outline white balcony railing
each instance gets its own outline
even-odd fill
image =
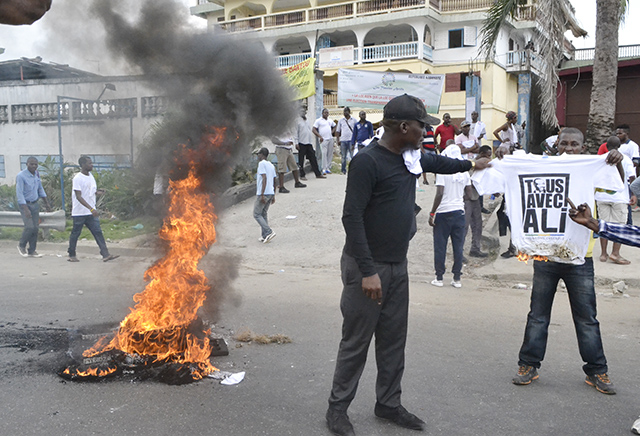
[[[542,74],[544,70],[544,65],[541,57],[536,55],[536,53],[529,50],[520,50],[516,51],[511,51],[506,53],[506,67],[507,71],[515,73],[516,72],[530,71],[538,75]]]
[[[624,46],[619,46],[618,58],[640,58],[640,45],[626,45]],[[575,49],[575,60],[593,60],[595,56],[595,48],[591,48],[587,49]]]
[[[251,31],[293,26],[342,19],[354,18],[403,10],[431,8],[442,13],[452,13],[483,10],[488,9],[496,0],[359,0],[347,2],[339,3],[312,8],[302,8],[279,13],[269,14],[218,22],[217,23],[222,29],[231,32]],[[535,9],[530,5],[522,5],[516,15],[516,20],[533,20],[535,16]],[[206,4],[207,0],[198,0]]]
[[[401,43],[372,46],[354,49],[354,64],[386,62],[409,59],[420,59],[419,46],[419,42],[406,42]],[[277,68],[286,68],[297,64],[311,57],[311,53],[300,53],[298,54],[293,54],[277,56],[275,61]],[[433,50],[431,46],[422,43],[422,60],[433,61]]]

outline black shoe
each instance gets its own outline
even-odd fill
[[[296,188],[303,188],[307,187],[307,185],[300,182],[296,182],[294,186]]]
[[[512,379],[512,383],[518,385],[526,385],[530,384],[534,380],[539,378],[536,368],[531,366],[523,365],[519,367],[518,374]]]
[[[469,254],[469,256],[473,257],[484,258],[488,257],[488,253],[483,252],[479,251],[470,251]]]
[[[504,252],[500,255],[500,256],[504,258],[508,258],[515,257],[516,255],[515,253],[509,250],[508,250]]]
[[[374,411],[375,415],[380,418],[389,420],[401,427],[409,429],[424,431],[426,423],[415,415],[407,411],[403,406],[399,406],[396,408],[390,408],[376,404]]]
[[[279,193],[290,193],[290,191],[284,187],[280,187],[279,189]]]
[[[481,210],[482,213],[485,214],[492,214],[490,213],[492,212],[487,209],[483,207]]]
[[[611,381],[606,373],[601,374],[588,375],[585,380],[587,384],[596,388],[599,392],[610,395],[615,395],[616,392]]]
[[[326,416],[327,425],[330,431],[334,434],[340,436],[355,436],[354,428],[353,427],[346,412],[333,409],[329,408],[327,411]]]

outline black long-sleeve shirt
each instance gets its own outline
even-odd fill
[[[350,163],[342,220],[346,234],[345,253],[355,258],[364,277],[377,273],[374,262],[396,263],[404,261],[407,254],[409,242],[415,232],[415,219],[414,206],[415,202],[416,176],[407,170],[402,154],[396,154],[381,146],[374,140],[368,147],[358,153]],[[421,165],[424,171],[445,174],[467,171],[472,167],[471,161],[452,159],[436,155],[422,154]]]

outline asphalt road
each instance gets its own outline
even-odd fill
[[[69,332],[113,327],[127,315],[133,294],[144,289],[143,273],[158,256],[138,240],[109,245],[112,252],[123,257],[108,263],[101,262],[94,243],[86,240],[79,249],[80,263],[65,262],[65,244],[40,244],[41,259],[21,259],[12,241],[0,241],[0,366],[0,435],[172,435],[176,434],[247,435],[329,435],[324,418],[340,333],[339,301],[341,288],[338,262],[344,237],[339,219],[345,178],[334,174],[326,180],[309,180],[307,187],[279,197],[270,211],[271,225],[279,235],[269,244],[260,244],[258,228],[251,215],[252,198],[220,213],[219,240],[201,264],[220,292],[214,309],[202,314],[229,343],[229,356],[212,359],[215,366],[227,371],[246,371],[246,379],[236,386],[222,386],[213,378],[182,386],[169,386],[158,382],[118,379],[95,383],[75,383],[62,380],[56,373],[64,362]],[[493,258],[465,266],[462,289],[432,287],[432,248],[426,213],[418,216],[419,231],[410,248],[411,295],[410,321],[403,395],[404,406],[427,421],[427,434],[453,436],[569,435],[598,436],[625,435],[640,412],[639,298],[634,279],[640,259],[629,247],[622,250],[634,263],[630,266],[597,264],[599,313],[606,355],[618,395],[606,396],[585,384],[565,292],[560,291],[555,302],[547,354],[537,381],[526,387],[512,385],[528,307],[528,289],[513,289],[516,283],[531,285],[531,266],[495,257],[500,248],[493,247]],[[373,416],[375,361],[372,353],[349,413],[358,435],[408,435],[417,433],[398,428]],[[291,344],[265,345],[238,343],[231,337],[245,328],[261,334],[285,334],[293,340]],[[628,296],[612,297],[610,283],[619,277],[628,277]],[[425,208],[430,207],[433,186],[421,187],[417,200]],[[237,270],[238,276],[228,287],[225,282]]]

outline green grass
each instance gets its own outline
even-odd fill
[[[160,225],[158,218],[154,217],[139,217],[139,218],[128,220],[120,220],[116,219],[112,220],[105,219],[101,219],[101,227],[105,238],[112,241],[126,239],[140,235],[158,232]],[[47,242],[63,242],[68,241],[72,227],[72,220],[66,220],[66,229],[62,232],[54,230],[50,230],[50,235]],[[0,227],[0,239],[5,240],[13,240],[18,241],[22,233],[22,228]],[[79,238],[85,238],[90,239],[94,237],[85,226]],[[139,229],[132,228],[138,224],[142,224],[143,228]]]

